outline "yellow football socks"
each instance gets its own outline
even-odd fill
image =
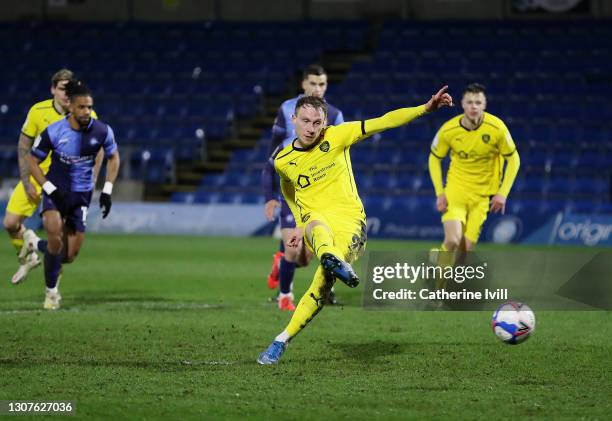
[[[328,293],[333,285],[333,279],[330,279],[326,276],[322,266],[318,266],[313,280],[309,288],[300,300],[288,325],[286,331],[291,338],[298,334],[316,315],[322,308]]]
[[[18,253],[19,253],[24,243],[24,242],[23,238],[11,238],[11,243],[17,252]]]

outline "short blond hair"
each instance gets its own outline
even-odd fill
[[[72,71],[68,69],[64,68],[63,68],[58,71],[54,73],[51,79],[52,85],[54,87],[56,87],[59,82],[65,80],[69,81],[73,79],[74,75]]]

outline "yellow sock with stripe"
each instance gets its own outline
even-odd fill
[[[333,285],[333,279],[329,279],[320,265],[316,272],[312,282],[309,288],[300,300],[286,329],[282,334],[278,336],[276,340],[280,340],[285,342],[298,334],[316,315],[323,307],[326,298]]]
[[[19,253],[24,243],[24,240],[21,238],[11,238],[11,243],[17,252],[18,253]]]

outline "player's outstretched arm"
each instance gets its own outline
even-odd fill
[[[446,92],[449,86],[444,86],[426,103],[420,106],[395,110],[387,113],[380,117],[364,121],[364,131],[369,135],[380,132],[385,130],[402,126],[419,117],[426,113],[435,111],[444,106],[453,106],[452,97]]]

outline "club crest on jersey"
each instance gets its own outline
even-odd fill
[[[93,146],[97,144],[98,144],[98,140],[96,138],[92,138],[89,143],[90,143],[91,146]]]
[[[330,145],[328,141],[325,141],[320,144],[319,149],[323,152],[328,152],[330,148]]]
[[[297,181],[298,186],[302,188],[308,187],[311,184],[310,179],[308,176],[304,175],[299,175]]]
[[[483,134],[482,136],[482,140],[484,143],[488,143],[490,140],[490,135],[488,134]]]

